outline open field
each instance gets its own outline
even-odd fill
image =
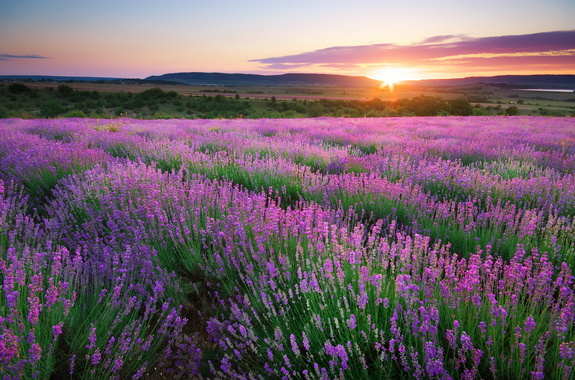
[[[321,86],[300,87],[296,86],[241,86],[233,87],[211,86],[163,85],[104,83],[58,83],[42,82],[10,83],[0,83],[0,117],[32,118],[37,117],[81,117],[110,118],[121,116],[149,119],[166,118],[295,118],[324,116],[339,117],[466,115],[501,115],[508,114],[550,116],[575,116],[575,94],[571,93],[521,91],[488,85],[474,85],[443,87],[423,87],[410,84],[396,85],[392,91],[387,88],[348,88]],[[448,103],[463,100],[467,109],[463,110]]]
[[[0,363],[3,375],[17,378],[128,379],[148,378],[423,379],[572,379],[575,365],[575,119],[543,117],[450,117],[442,118],[341,118],[254,120],[0,119]]]
[[[396,86],[393,92],[386,88],[346,88],[331,86],[311,86],[307,87],[297,86],[214,86],[182,85],[132,84],[86,82],[88,83],[64,83],[74,89],[84,91],[113,92],[124,92],[139,93],[152,88],[161,88],[164,92],[174,91],[181,95],[187,96],[192,95],[200,96],[204,94],[222,94],[231,93],[233,97],[237,93],[244,97],[285,97],[291,100],[295,97],[315,99],[317,98],[369,100],[378,97],[384,100],[393,100],[421,95],[422,90],[408,86]],[[50,82],[21,82],[30,87],[40,89],[51,88],[55,89],[62,83]],[[432,90],[423,90],[428,96],[439,95],[439,93]]]

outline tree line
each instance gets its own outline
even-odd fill
[[[445,99],[438,96],[421,96],[393,101],[384,101],[378,98],[370,100],[316,99],[302,99],[278,100],[274,95],[270,98],[256,98],[242,97],[237,92],[234,97],[218,94],[214,96],[208,95],[193,96],[181,95],[174,91],[165,91],[160,88],[152,88],[138,93],[126,92],[107,92],[76,90],[65,84],[61,84],[54,88],[32,88],[20,83],[12,83],[8,85],[0,84],[0,118],[14,117],[28,118],[82,117],[111,118],[123,116],[146,119],[171,118],[296,118],[328,116],[333,117],[443,116],[500,115],[517,115],[519,110],[515,107],[484,107],[479,104],[473,105],[468,98]]]

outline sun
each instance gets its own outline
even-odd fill
[[[389,87],[390,91],[394,91],[393,90],[394,85],[400,82],[413,79],[413,70],[406,68],[396,68],[386,67],[374,72],[372,75],[369,75],[370,78],[378,80],[382,82],[379,88]]]

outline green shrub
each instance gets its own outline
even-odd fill
[[[514,116],[518,115],[518,111],[519,111],[517,107],[513,106],[511,106],[505,110],[505,115],[510,116]]]
[[[54,101],[50,101],[43,103],[40,107],[40,116],[42,117],[49,118],[53,118],[61,115],[65,113],[67,111],[66,110],[63,106],[58,103]]]
[[[85,118],[86,116],[86,114],[81,110],[75,110],[68,112],[63,115],[64,118]]]
[[[8,91],[13,94],[21,94],[25,93],[32,92],[32,89],[25,85],[20,83],[11,83],[8,87]]]

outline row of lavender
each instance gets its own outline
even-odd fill
[[[573,349],[574,288],[575,126],[569,119],[503,118],[469,119],[422,119],[202,121],[120,121],[110,124],[82,120],[4,121],[0,146],[0,169],[4,183],[1,208],[3,296],[0,345],[2,368],[14,377],[70,372],[80,378],[135,378],[154,371],[204,374],[207,378],[333,378],[344,376],[363,378],[475,378],[496,377],[569,378],[574,364]]]

